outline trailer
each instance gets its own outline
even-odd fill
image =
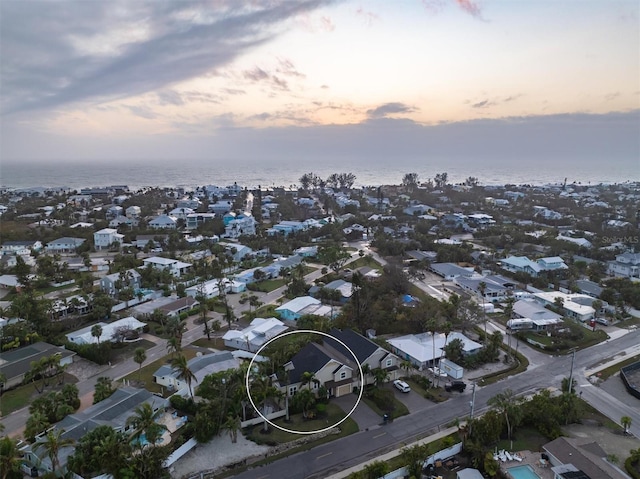
[[[463,368],[460,366],[446,359],[442,359],[440,362],[440,369],[446,373],[449,376],[454,379],[461,379],[463,376]]]

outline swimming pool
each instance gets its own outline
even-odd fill
[[[531,466],[527,465],[523,465],[519,466],[513,467],[507,469],[510,476],[514,479],[540,479],[540,477],[536,474]]]

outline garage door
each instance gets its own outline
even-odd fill
[[[347,385],[338,386],[336,389],[336,397],[340,397],[344,395],[349,394],[352,392],[352,385],[350,384],[345,384]]]

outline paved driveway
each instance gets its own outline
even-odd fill
[[[392,390],[396,398],[401,402],[406,405],[410,413],[413,413],[424,409],[428,407],[433,405],[433,403],[426,399],[416,392],[412,390],[408,393],[404,393],[395,388],[391,382],[384,385],[385,388]]]
[[[382,422],[382,418],[363,401],[360,402],[354,411],[351,416],[356,422],[361,431],[375,428],[380,426]],[[332,398],[331,400],[347,413],[352,409],[358,397],[356,394],[349,394],[338,398]]]

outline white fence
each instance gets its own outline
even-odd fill
[[[445,460],[458,454],[462,451],[462,441],[448,448],[439,451],[428,457],[422,466],[426,466],[440,460]],[[398,469],[387,474],[379,479],[396,479],[408,476],[408,469],[405,467],[403,467]]]
[[[251,419],[241,422],[241,427],[243,428],[254,425],[259,424],[264,422],[264,420],[261,416],[256,418]],[[267,419],[272,420],[286,415],[286,410],[281,410],[270,414],[268,414],[265,416]]]

